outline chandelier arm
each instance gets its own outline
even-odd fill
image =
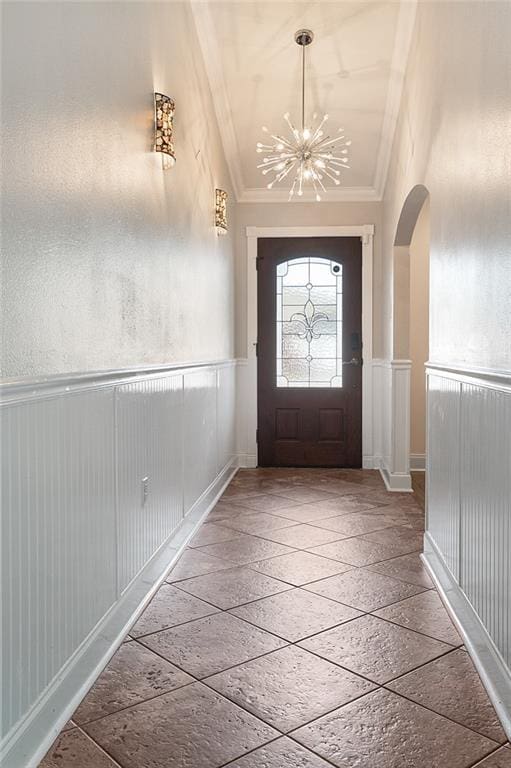
[[[312,142],[313,141],[318,137],[319,138],[320,133],[324,125],[328,118],[328,116],[324,115],[313,136]]]
[[[289,197],[289,201],[294,195],[294,193],[297,181],[298,174],[296,173],[290,190]]]
[[[323,168],[324,173],[337,185],[339,185],[339,179],[332,175],[329,171],[328,167],[324,169]]]
[[[290,113],[286,113],[285,115],[284,113],[284,118],[289,128],[293,134],[294,134],[296,130],[293,124],[290,119],[289,114]]]
[[[269,155],[263,158],[263,162],[262,165],[257,167],[263,167],[270,163],[277,162],[288,159],[294,156],[294,155],[290,153],[285,153],[287,154]]]
[[[273,135],[271,136],[277,143],[281,143],[291,148],[292,147],[292,143],[288,140],[278,135]]]
[[[318,175],[317,180],[317,181],[323,191],[326,192],[326,189]]]
[[[299,185],[298,194],[300,197],[303,193],[302,187],[303,183],[303,167],[304,166],[300,165],[299,170]]]
[[[316,199],[319,201],[320,200],[320,196],[316,185],[316,175],[314,174],[313,173],[312,178],[313,188],[316,195]]]
[[[328,146],[333,145],[343,140],[345,136],[339,136],[341,137],[336,137],[332,139],[330,139],[327,137],[322,141],[316,145],[315,149],[322,149]]]
[[[296,161],[293,162],[293,163],[289,165],[286,169],[282,170],[275,179],[277,183],[278,183],[284,179],[290,172],[296,163]]]

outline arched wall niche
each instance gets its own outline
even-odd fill
[[[415,185],[405,198],[395,233],[393,255],[393,360],[410,360],[410,246],[419,215],[429,195],[428,189],[422,184]]]

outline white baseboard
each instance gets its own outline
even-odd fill
[[[240,468],[257,468],[257,456],[253,454],[238,454],[237,461],[237,466]]]
[[[369,455],[364,455],[362,462],[362,468],[365,469],[378,470],[381,465],[381,457]]]
[[[235,457],[218,475],[196,502],[179,526],[140,572],[121,597],[94,629],[46,691],[30,714],[5,745],[0,756],[0,764],[5,768],[36,768],[67,721],[122,642],[129,630],[166,577],[197,528],[213,506],[236,472],[238,462]]]
[[[511,739],[511,672],[505,663],[471,604],[447,567],[432,538],[426,532],[424,543],[424,553],[422,557],[445,605],[460,633],[467,649],[474,663],[507,735]]]
[[[391,492],[413,492],[411,481],[411,477],[409,473],[392,473],[384,466],[380,466],[379,469],[387,490]]]
[[[425,454],[421,453],[422,454],[418,454],[410,453],[410,471],[425,471],[426,465],[426,458]]]

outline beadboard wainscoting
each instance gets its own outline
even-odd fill
[[[465,643],[472,655],[509,737],[511,737],[511,401],[511,373],[472,369],[450,368],[434,364],[427,365],[428,407],[427,492],[428,500],[424,559],[464,635]]]
[[[240,374],[235,360],[221,363],[114,372],[5,383],[1,388],[2,510],[2,738],[0,764],[6,768],[25,768],[36,765],[124,636],[134,617],[146,604],[198,523],[216,500],[238,465],[236,423],[236,379]]]

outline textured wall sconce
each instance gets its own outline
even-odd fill
[[[215,225],[218,236],[227,234],[227,192],[220,189],[215,189]]]
[[[159,93],[154,93],[155,123],[155,142],[154,147],[155,151],[161,153],[162,159],[162,166],[164,170],[173,166],[176,160],[175,156],[173,138],[173,122],[175,107],[175,102],[169,97]]]

